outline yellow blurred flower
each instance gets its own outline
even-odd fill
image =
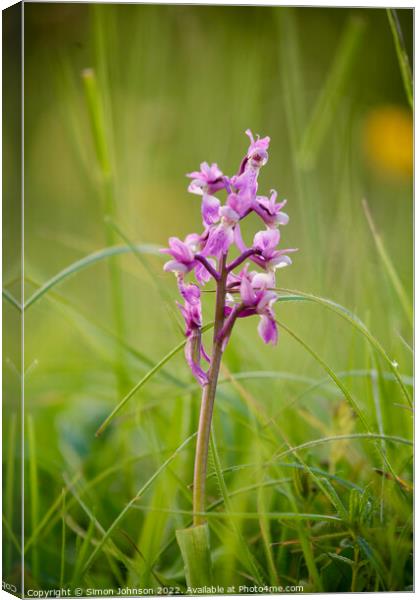
[[[371,165],[384,174],[405,178],[411,178],[413,170],[413,122],[411,112],[407,109],[397,106],[380,106],[370,111],[364,123],[363,134],[363,139],[365,151]]]

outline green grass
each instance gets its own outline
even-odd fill
[[[281,271],[278,280],[280,298],[275,308],[280,327],[279,345],[266,348],[256,334],[257,319],[239,320],[224,357],[215,407],[208,477],[207,515],[214,585],[302,585],[305,591],[341,592],[412,589],[412,191],[410,178],[391,179],[373,169],[363,150],[364,127],[371,108],[392,104],[407,106],[407,68],[403,66],[410,49],[411,12],[398,10],[399,30],[393,15],[381,10],[105,5],[27,5],[25,92],[40,91],[26,103],[26,215],[25,298],[20,302],[15,272],[5,273],[4,323],[25,315],[25,394],[27,442],[25,452],[25,586],[40,589],[71,588],[164,587],[186,589],[184,565],[175,534],[192,523],[192,474],[201,391],[185,366],[175,279],[161,270],[165,258],[158,251],[172,234],[181,237],[201,227],[199,201],[186,193],[186,174],[204,160],[215,161],[229,174],[234,172],[246,147],[245,128],[272,137],[270,159],[261,176],[261,193],[274,186],[287,199],[291,223],[281,231],[284,247],[300,247],[290,268]],[[5,470],[4,521],[6,581],[19,581],[18,486],[16,446],[19,421],[13,421],[3,438]],[[210,284],[203,302],[206,346],[211,340],[214,294]],[[6,409],[12,413],[12,390],[16,376],[11,353],[6,357]],[[252,218],[243,235],[249,241],[258,224]]]

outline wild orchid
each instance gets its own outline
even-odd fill
[[[250,144],[236,175],[229,177],[225,176],[216,163],[201,162],[199,171],[192,172],[187,175],[191,180],[188,191],[201,197],[201,210],[204,229],[201,234],[189,234],[183,241],[175,237],[169,238],[169,247],[161,250],[172,258],[164,264],[164,270],[175,274],[183,303],[178,304],[185,322],[185,356],[192,373],[203,390],[195,460],[193,499],[194,525],[201,525],[204,521],[202,514],[205,508],[205,485],[209,440],[213,407],[222,355],[230,338],[236,319],[259,315],[258,333],[266,344],[277,344],[278,333],[274,311],[274,305],[278,297],[276,291],[276,270],[291,264],[290,254],[297,249],[279,249],[280,235],[279,227],[288,223],[288,215],[282,211],[287,200],[277,203],[277,193],[272,189],[269,197],[257,195],[259,170],[267,163],[270,138],[255,136],[247,129]],[[210,357],[205,351],[201,335],[202,327],[201,286],[214,279],[216,287],[213,342]],[[255,234],[251,248],[246,246],[241,235],[241,221],[252,213],[259,216],[265,228]],[[225,205],[215,194],[223,191],[226,195]],[[228,259],[229,251],[236,251],[236,258]],[[195,281],[187,282],[187,278],[193,274]],[[249,270],[251,263],[260,270]]]

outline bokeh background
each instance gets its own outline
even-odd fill
[[[270,159],[260,176],[261,193],[275,188],[288,202],[289,225],[281,230],[284,246],[298,247],[293,266],[279,273],[279,285],[332,299],[359,316],[397,364],[407,386],[411,384],[412,211],[412,119],[386,10],[376,9],[47,4],[25,4],[25,298],[67,266],[109,245],[133,243],[165,246],[169,236],[200,230],[199,199],[187,193],[185,173],[196,169],[201,161],[217,162],[225,173],[234,174],[247,147],[246,128],[271,137]],[[127,253],[77,271],[28,307],[25,316],[26,407],[28,432],[25,505],[27,509],[25,574],[28,587],[147,585],[184,585],[182,565],[172,533],[188,522],[193,442],[155,482],[122,521],[84,574],[83,564],[117,515],[173,450],[196,429],[199,396],[180,352],[137,393],[99,439],[93,435],[107,414],[150,368],[182,340],[173,278],[162,272],[160,256]],[[299,468],[241,470],[225,474],[234,512],[254,511],[260,518],[235,520],[267,583],[296,584],[302,581],[306,591],[373,591],[377,589],[409,589],[411,582],[411,446],[382,441],[349,440],[326,443],[284,459],[298,465],[309,464],[362,489],[373,513],[352,529],[307,520],[303,526],[260,516],[275,511],[333,514],[336,510]],[[327,376],[319,362],[284,331],[276,348],[265,348],[256,333],[256,320],[239,322],[224,361],[228,373],[277,372],[276,378],[253,378],[222,385],[214,419],[222,467],[268,460],[277,452],[319,438],[366,431],[337,388],[330,383],[313,388],[313,383]],[[276,308],[279,319],[300,336],[343,380],[357,400],[373,432],[411,439],[411,415],[386,363],[350,324],[316,303],[284,302]],[[211,519],[215,569],[222,586],[254,581],[240,543],[226,519]],[[397,11],[408,56],[412,55],[412,10]],[[207,295],[204,321],[211,320],[212,294]],[[19,569],[9,548],[9,568],[16,577]],[[220,498],[220,489],[210,484],[210,502]],[[251,219],[244,236],[250,239],[258,224]],[[350,488],[337,486],[346,507]],[[7,290],[16,291],[16,282],[5,274]],[[372,220],[370,227],[362,199],[367,201]]]

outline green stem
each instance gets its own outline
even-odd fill
[[[104,106],[104,95],[101,90],[94,70],[88,67],[82,72],[82,76],[94,145],[101,175],[101,189],[105,222],[105,237],[107,246],[112,248],[116,243],[115,233],[109,223],[109,219],[115,220],[116,210],[115,183],[110,148],[108,141],[110,126],[107,127],[106,114]],[[109,269],[111,302],[116,332],[120,339],[124,339],[124,311],[121,281],[121,274],[116,261],[112,258],[109,262]],[[123,354],[119,348],[117,356],[117,364],[116,375],[121,396],[126,389],[129,378],[124,365]]]
[[[219,334],[224,324],[224,312],[226,292],[226,281],[228,272],[226,268],[226,254],[221,258],[220,277],[217,283],[214,333],[212,355],[209,373],[209,382],[203,389],[198,431],[196,449],[194,471],[193,498],[193,525],[197,526],[205,523],[205,517],[201,514],[205,512],[205,495],[208,453],[213,409],[223,350],[223,339]]]
[[[408,102],[412,110],[413,108],[413,80],[410,62],[405,46],[404,39],[401,28],[396,9],[388,8],[386,10],[392,34],[397,55],[401,74]]]
[[[359,566],[358,559],[359,561],[359,549],[357,545],[355,546],[354,555],[354,561],[352,567],[352,575],[351,588],[351,592],[354,593],[357,591],[357,577]]]

